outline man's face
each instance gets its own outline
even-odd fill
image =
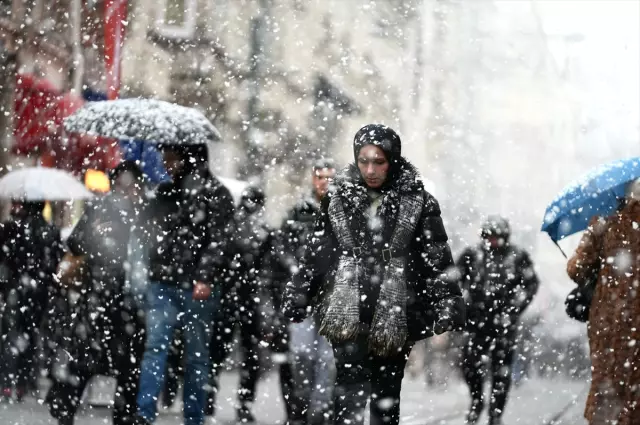
[[[324,168],[320,169],[315,169],[313,173],[312,181],[316,197],[320,199],[326,195],[329,189],[330,182],[335,176],[335,169],[331,168]]]
[[[178,153],[173,150],[169,149],[165,149],[163,152],[163,162],[168,174],[174,179],[184,167],[184,162]]]
[[[135,200],[141,196],[142,190],[141,184],[135,177],[132,173],[127,171],[120,174],[114,183],[114,190],[118,192],[122,193],[126,196],[130,197]]]
[[[505,245],[505,240],[503,237],[491,235],[484,239],[487,246],[491,249],[497,249]]]
[[[366,145],[359,151],[357,161],[359,170],[367,186],[372,189],[379,189],[386,181],[390,165],[383,151],[379,147],[372,145]]]

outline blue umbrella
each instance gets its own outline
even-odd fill
[[[132,141],[120,141],[120,145],[124,160],[139,161],[143,172],[147,178],[149,182],[154,185],[170,179],[164,167],[162,160],[162,156],[155,145],[151,143],[139,140]]]
[[[565,188],[546,209],[543,224],[541,230],[548,233],[552,240],[556,243],[565,237],[586,229],[591,218],[597,215],[607,216],[611,214],[617,209],[625,195],[626,186],[631,181],[640,178],[640,157],[615,161],[598,167]]]

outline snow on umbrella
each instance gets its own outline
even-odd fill
[[[161,144],[203,144],[221,140],[221,135],[209,120],[200,112],[194,109],[163,101],[151,99],[120,99],[111,101],[91,102],[84,106],[64,120],[65,130],[72,133],[84,133],[122,140],[141,140]]]
[[[555,243],[565,237],[586,229],[591,218],[596,215],[609,215],[615,211],[624,197],[627,184],[636,179],[640,178],[640,158],[636,157],[612,162],[596,168],[566,187],[552,202],[546,210],[541,230],[547,232]]]
[[[93,194],[79,181],[70,174],[64,171],[57,169],[42,167],[30,167],[16,170],[10,172],[0,179],[0,198],[7,199],[30,201],[61,201],[93,198]]]

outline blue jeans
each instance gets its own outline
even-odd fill
[[[192,300],[192,291],[182,289],[176,286],[160,283],[151,283],[148,289],[147,300],[148,310],[146,318],[146,332],[147,338],[145,351],[142,362],[137,402],[139,415],[151,422],[157,417],[157,401],[163,385],[168,351],[172,341],[174,329],[180,322],[185,340],[185,361],[184,414],[185,425],[202,425],[204,421],[204,413],[206,397],[205,388],[208,382],[209,364],[209,342],[211,338],[212,326],[217,294],[212,294],[210,298],[204,301]]]

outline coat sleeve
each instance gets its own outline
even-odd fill
[[[461,291],[457,282],[446,278],[445,273],[454,263],[448,241],[448,237],[441,216],[441,211],[437,200],[425,191],[425,201],[418,227],[418,242],[422,259],[421,267],[424,287],[422,292],[430,292],[430,297],[435,303],[436,310],[440,318],[446,317],[457,322],[462,321],[463,313]]]
[[[321,203],[321,207],[314,220],[314,229],[306,242],[305,253],[299,268],[285,287],[283,299],[283,312],[285,316],[294,321],[300,321],[304,319],[311,301],[321,286],[324,278],[337,259],[338,244],[330,223],[328,209],[330,201],[330,196],[326,196]]]
[[[82,256],[87,255],[91,252],[90,247],[93,242],[92,237],[94,229],[91,228],[96,214],[97,205],[93,203],[86,203],[85,208],[79,220],[74,227],[71,233],[66,240],[66,247],[70,254],[74,256]]]
[[[519,281],[516,287],[516,292],[512,298],[512,307],[517,315],[518,314],[522,313],[532,301],[538,290],[539,286],[539,280],[532,261],[528,253],[524,251],[520,251],[517,262]]]
[[[205,248],[200,258],[198,266],[195,275],[195,279],[200,282],[212,284],[220,283],[227,275],[231,254],[231,248],[233,233],[233,224],[234,204],[233,199],[228,189],[221,184],[216,189],[211,191],[206,197],[208,222],[206,225],[205,242],[204,240]]]
[[[605,220],[598,217],[593,217],[584,233],[577,249],[573,256],[569,260],[567,266],[567,273],[572,280],[580,285],[585,284],[597,269],[600,264],[600,251],[602,235],[606,225]]]

